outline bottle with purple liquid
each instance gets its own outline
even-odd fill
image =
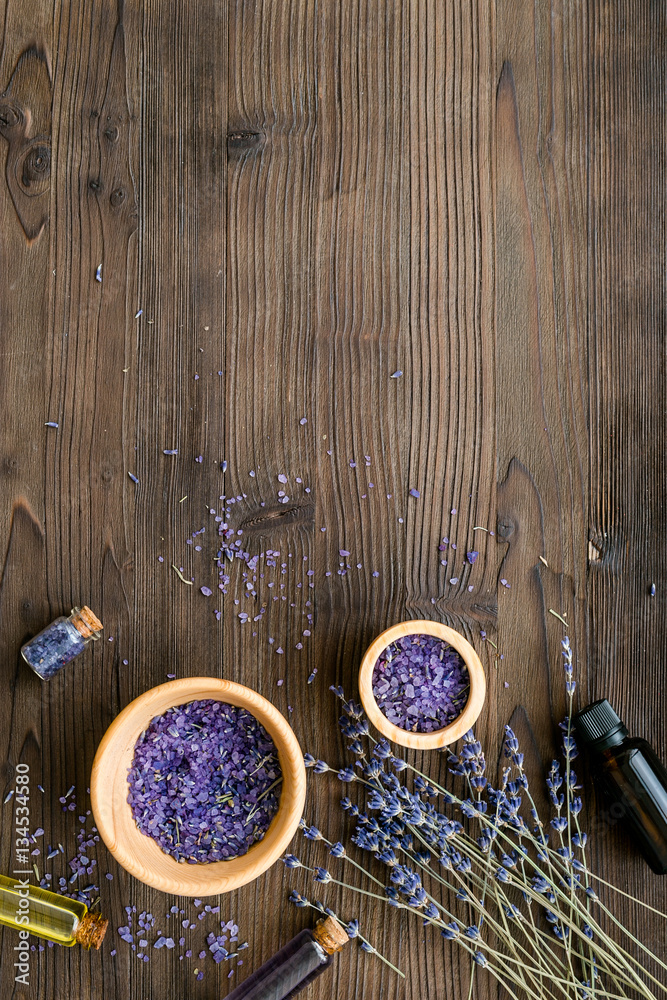
[[[229,995],[226,1000],[286,1000],[295,996],[332,964],[334,953],[342,949],[349,939],[343,927],[331,916],[317,922],[315,928],[303,930]]]
[[[99,639],[103,627],[101,622],[87,606],[80,608],[73,608],[69,617],[63,616],[59,617],[25,644],[21,650],[23,658],[42,680],[47,680],[54,676],[60,669],[82,652],[90,641]]]

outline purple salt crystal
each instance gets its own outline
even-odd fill
[[[467,700],[469,685],[468,670],[458,652],[437,637],[426,635],[411,635],[398,640],[384,649],[378,658],[373,673],[373,692],[379,707],[388,720],[402,729],[415,732],[431,732],[444,728],[461,713]]]
[[[474,550],[467,552],[467,559],[470,564],[474,564],[477,559],[479,555],[479,552]]]
[[[54,676],[59,670],[85,649],[86,641],[72,622],[66,618],[57,619],[25,644],[21,651],[25,660],[44,681]],[[67,797],[61,797],[60,800],[63,805]]]
[[[414,497],[415,498],[420,498],[420,492],[417,490],[413,488],[412,487],[409,491],[410,496]]]
[[[153,838],[166,853],[192,864],[229,860],[243,854],[264,835],[277,809],[280,793],[281,773],[274,744],[260,723],[246,710],[212,700],[201,700],[171,708],[163,715],[154,718],[136,743],[133,764],[128,776],[129,788],[128,801],[139,830]],[[258,769],[257,760],[264,760],[264,765]],[[165,792],[166,781],[170,790]]]
[[[206,586],[202,586],[200,589],[202,594],[207,597],[211,596],[213,592],[210,588]]]

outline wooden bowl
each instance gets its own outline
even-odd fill
[[[440,748],[453,743],[472,727],[481,712],[486,695],[486,681],[483,666],[474,649],[460,633],[442,624],[426,620],[411,620],[394,625],[379,635],[367,650],[362,660],[359,673],[359,688],[361,701],[370,722],[385,736],[395,743],[413,749],[424,750]],[[449,725],[440,730],[428,733],[414,733],[403,729],[390,722],[380,709],[374,696],[372,682],[375,665],[382,651],[393,642],[402,637],[417,634],[427,634],[439,638],[457,650],[467,666],[470,682],[470,692],[464,709]]]
[[[90,784],[92,808],[97,828],[108,849],[126,871],[141,881],[159,890],[185,896],[210,896],[233,890],[255,879],[272,865],[286,849],[296,830],[302,816],[306,786],[306,777],[302,751],[292,730],[283,715],[267,700],[251,689],[230,681],[209,677],[177,679],[154,687],[130,703],[115,719],[103,737],[94,759]],[[252,846],[246,854],[235,859],[207,864],[180,863],[165,853],[151,837],[140,832],[133,818],[127,799],[129,789],[127,777],[137,740],[154,717],[162,714],[170,707],[201,699],[214,699],[245,708],[259,720],[275,743],[283,777],[282,789],[278,810],[263,838]]]

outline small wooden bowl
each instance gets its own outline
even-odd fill
[[[359,673],[359,688],[361,702],[370,721],[382,734],[397,744],[414,749],[423,750],[436,749],[453,743],[473,726],[482,709],[486,692],[486,681],[483,666],[474,649],[460,633],[437,622],[425,620],[411,620],[394,625],[379,635],[367,650],[362,660]],[[373,693],[373,672],[379,656],[388,645],[402,637],[417,634],[426,634],[437,637],[452,646],[461,656],[467,666],[470,682],[469,696],[463,711],[445,728],[429,733],[414,733],[403,729],[390,722],[380,709]]]
[[[108,849],[124,869],[139,880],[162,891],[185,896],[208,896],[230,891],[251,881],[268,869],[286,849],[296,830],[302,816],[306,787],[306,775],[301,748],[287,721],[273,705],[255,691],[231,681],[209,677],[177,679],[152,688],[130,703],[116,718],[106,732],[98,748],[93,764],[90,784],[92,808],[97,828]],[[232,860],[203,864],[180,863],[165,853],[151,837],[140,832],[133,818],[127,799],[129,789],[127,777],[133,758],[136,741],[154,717],[162,714],[171,707],[202,699],[214,699],[245,708],[259,720],[275,743],[283,777],[282,789],[278,810],[263,838],[252,846],[245,855]]]

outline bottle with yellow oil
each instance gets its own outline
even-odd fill
[[[0,923],[64,946],[79,944],[86,949],[99,948],[109,923],[101,914],[88,912],[87,906],[83,903],[30,884],[27,880],[0,875]]]

